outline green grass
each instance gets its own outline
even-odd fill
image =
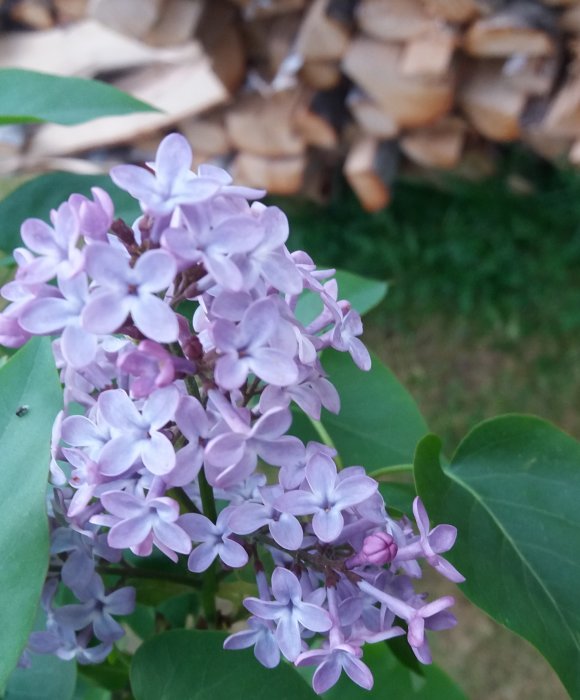
[[[366,319],[366,340],[415,396],[433,431],[441,436],[449,454],[470,428],[485,418],[507,412],[534,413],[552,421],[580,438],[580,428],[577,411],[580,404],[580,177],[575,172],[559,170],[513,153],[502,175],[478,184],[440,181],[442,187],[408,181],[397,183],[391,207],[380,213],[367,215],[345,185],[340,186],[328,208],[293,200],[279,202],[291,218],[291,249],[305,248],[319,264],[341,267],[391,283],[385,302]],[[532,193],[523,195],[509,189],[514,172],[531,184]]]
[[[402,182],[396,186],[392,205],[386,211],[368,215],[344,185],[327,208],[293,200],[281,203],[290,217],[292,232],[291,245],[309,251],[319,264],[325,263],[389,281],[391,291],[385,309],[397,325],[414,325],[435,312],[466,321],[472,330],[472,319],[482,331],[499,331],[505,338],[516,338],[539,329],[549,333],[567,333],[580,328],[580,177],[573,173],[539,167],[534,176],[535,193],[527,195],[518,194],[506,188],[506,177],[500,176],[482,183],[452,183],[445,189],[434,189],[432,185]]]

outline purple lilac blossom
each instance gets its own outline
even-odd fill
[[[396,620],[404,622],[409,644],[421,662],[431,661],[424,629],[441,630],[454,626],[450,596],[429,602],[413,589],[423,561],[454,582],[463,581],[461,574],[440,555],[453,547],[457,533],[452,525],[431,526],[420,499],[413,504],[415,522],[390,517],[376,483],[360,466],[338,470],[334,448],[313,441],[306,445],[290,433],[293,405],[318,421],[323,407],[338,414],[341,399],[323,367],[322,350],[348,352],[361,370],[369,370],[372,359],[361,340],[361,317],[340,294],[333,270],[319,269],[304,251],[288,251],[289,220],[279,208],[253,201],[265,193],[233,184],[228,172],[206,164],[193,173],[191,148],[180,134],[171,134],[162,141],[154,161],[145,167],[121,165],[111,171],[114,182],[138,200],[143,214],[134,222],[115,220],[114,204],[104,190],[93,188],[91,199],[75,193],[50,214],[50,224],[32,218],[22,224],[23,247],[14,252],[17,274],[0,292],[9,304],[0,314],[0,342],[17,348],[34,335],[50,335],[64,391],[64,408],[55,419],[51,445],[51,482],[47,498],[51,532],[50,568],[42,600],[47,629],[32,633],[26,653],[49,653],[84,664],[102,662],[125,631],[117,619],[131,612],[136,592],[121,583],[133,565],[127,551],[144,558],[157,548],[174,562],[186,557],[192,582],[211,567],[220,573],[252,563],[259,595],[243,601],[251,615],[246,629],[232,633],[223,644],[228,650],[253,646],[257,660],[270,669],[283,657],[298,665],[314,665],[313,690],[324,694],[343,672],[364,689],[373,686],[372,674],[361,659],[363,646],[406,633]],[[322,310],[304,326],[296,314],[303,289],[320,298]],[[276,566],[269,582],[262,561],[266,554]],[[64,588],[79,601],[58,606]],[[221,502],[218,516],[208,504],[208,492]],[[224,625],[238,622],[225,614]],[[101,570],[117,575],[100,578]]]

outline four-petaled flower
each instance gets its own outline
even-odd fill
[[[253,597],[247,598],[244,602],[245,607],[255,616],[267,620],[272,620],[277,623],[275,637],[281,651],[288,660],[295,661],[302,649],[301,628],[317,632],[326,632],[332,627],[332,621],[328,612],[318,605],[302,600],[303,596],[302,588],[298,579],[293,573],[281,567],[277,567],[272,576],[272,590],[275,600],[271,601]]]

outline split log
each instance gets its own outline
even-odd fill
[[[346,87],[343,85],[331,90],[318,92],[309,99],[299,104],[294,113],[293,122],[296,129],[306,144],[324,149],[332,149],[338,147],[340,132],[346,117],[345,101]]]
[[[205,5],[204,0],[165,0],[159,19],[146,35],[143,41],[154,46],[172,46],[184,43],[192,39],[201,19]]]
[[[212,68],[222,82],[232,94],[241,86],[246,76],[246,52],[240,30],[236,8],[223,0],[212,0],[204,4],[204,12],[198,24],[196,38],[200,41],[212,63]]]
[[[322,90],[330,89],[336,86],[341,82],[342,76],[340,64],[334,61],[307,61],[303,63],[299,73],[300,80],[310,87]]]
[[[142,38],[151,30],[160,17],[162,0],[89,0],[88,12],[89,16],[114,30],[127,35]]]
[[[53,0],[53,4],[56,14],[58,24],[66,24],[84,19],[86,17],[88,4],[88,0]]]
[[[569,159],[572,164],[576,166],[580,166],[580,139],[574,142],[569,154]]]
[[[8,15],[12,21],[28,29],[43,30],[47,30],[54,26],[55,21],[51,6],[47,0],[18,0],[18,2],[11,4],[8,9]]]
[[[401,49],[398,45],[382,43],[371,39],[358,37],[351,44],[342,64],[345,73],[372,98],[376,101],[387,114],[391,115],[396,124],[402,128],[412,128],[426,125],[435,121],[449,111],[453,102],[453,77],[452,73],[440,77],[422,76],[405,76],[401,70]]]
[[[252,187],[267,189],[271,194],[289,195],[298,193],[301,189],[303,182],[306,163],[306,159],[304,155],[291,156],[279,158],[269,158],[249,153],[242,152],[236,156],[230,167],[232,175],[237,183]]]
[[[189,59],[197,53],[193,43],[176,48],[156,48],[148,46],[136,39],[119,34],[93,20],[86,20],[77,24],[39,32],[15,32],[4,35],[0,44],[0,66],[38,70],[57,75],[91,77],[97,74],[145,66],[158,62],[176,63]]]
[[[525,143],[536,153],[547,160],[557,161],[561,162],[567,158],[573,143],[573,137],[556,136],[546,128],[544,123],[526,126],[522,135],[522,141]]]
[[[546,129],[555,136],[568,137],[576,138],[580,132],[580,75],[572,75],[566,81],[557,94],[550,107],[544,120],[544,124]]]
[[[470,21],[481,15],[481,4],[474,0],[421,0],[428,14],[439,20],[448,21],[454,23],[465,23]]]
[[[356,122],[364,133],[381,140],[387,139],[391,139],[397,135],[399,130],[397,125],[391,114],[387,113],[374,101],[356,88],[351,90],[347,98],[347,105]]]
[[[242,85],[246,77],[246,62],[245,49],[240,32],[237,26],[232,23],[223,27],[220,33],[211,44],[205,46],[213,71],[231,94],[235,93]]]
[[[186,137],[192,148],[195,154],[201,154],[211,157],[228,155],[233,148],[226,129],[224,115],[221,111],[214,113],[181,122],[177,125],[181,133]]]
[[[426,13],[420,0],[361,0],[356,11],[356,18],[359,28],[366,34],[374,38],[387,41],[406,41],[417,37],[433,29],[435,25],[434,20]]]
[[[245,23],[243,27],[243,36],[249,61],[256,68],[266,81],[273,81],[280,70],[282,65],[294,51],[294,43],[302,21],[302,16],[299,12]]]
[[[347,180],[355,192],[361,204],[365,210],[372,212],[381,210],[388,204],[391,198],[391,186],[398,164],[398,149],[396,143],[392,141],[386,141],[380,142],[369,137],[361,137],[355,141],[347,157],[343,171]]]
[[[580,34],[580,4],[568,6],[559,19],[559,27],[565,32],[576,34]]]
[[[479,20],[472,24],[464,35],[463,48],[468,54],[481,57],[507,57],[517,54],[528,56],[549,56],[555,52],[555,43],[553,33],[555,29],[555,19],[547,9],[540,6],[522,2],[516,2],[503,11]]]
[[[400,147],[404,154],[416,163],[424,167],[447,170],[457,167],[460,161],[465,139],[466,126],[463,121],[455,117],[450,117],[444,119],[432,126],[410,132],[400,139]]]
[[[554,87],[560,67],[560,61],[555,57],[528,57],[516,54],[503,64],[502,73],[514,89],[532,96],[542,97],[548,95]]]
[[[405,75],[441,76],[448,72],[456,45],[456,34],[448,28],[442,25],[409,41],[403,50],[401,61],[401,72]]]
[[[344,23],[329,15],[328,12],[331,0],[315,0],[307,11],[296,40],[295,51],[306,61],[317,61],[340,60],[348,48],[350,37],[350,28]]]
[[[306,0],[268,0],[266,3],[261,0],[230,0],[242,9],[244,19],[251,21],[251,20],[265,18],[274,16],[303,10],[306,4]]]
[[[521,132],[520,125],[520,118],[526,105],[527,97],[525,93],[516,90],[512,84],[502,75],[501,70],[497,65],[480,62],[465,77],[464,81],[459,90],[458,101],[471,123],[481,134],[490,139],[502,142],[515,140],[519,138]]]
[[[293,127],[294,112],[299,103],[300,97],[297,91],[287,91],[276,94],[267,99],[255,94],[242,97],[226,115],[226,126],[229,137],[236,148],[246,153],[272,158],[303,155],[305,145],[303,140]]]
[[[175,66],[156,66],[138,71],[117,82],[115,86],[163,110],[158,113],[144,113],[102,118],[81,125],[66,127],[55,125],[43,125],[32,139],[29,151],[32,156],[39,157],[70,154],[127,142],[160,129],[166,129],[181,121],[225,102],[228,97],[228,93],[212,71],[208,61],[198,47],[196,57]]]

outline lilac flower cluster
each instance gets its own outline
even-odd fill
[[[131,226],[115,218],[111,199],[96,187],[91,199],[74,194],[51,214],[51,224],[31,218],[22,225],[23,246],[14,252],[18,267],[15,279],[3,287],[2,294],[11,303],[0,316],[0,342],[16,348],[33,335],[50,335],[64,388],[65,407],[54,424],[50,487],[51,562],[42,602],[47,618],[46,630],[31,634],[29,650],[87,663],[102,662],[124,630],[115,617],[132,612],[136,591],[119,583],[132,572],[126,553],[145,558],[156,548],[174,562],[186,554],[189,572],[225,571],[253,563],[258,594],[243,601],[251,615],[246,628],[230,635],[224,645],[228,650],[252,646],[260,663],[274,668],[282,657],[297,665],[316,665],[312,687],[320,694],[335,684],[342,671],[363,688],[372,687],[372,675],[361,659],[363,644],[403,634],[422,663],[431,661],[425,629],[439,630],[453,626],[450,596],[427,603],[411,582],[421,576],[421,558],[453,582],[464,579],[441,555],[455,543],[456,529],[444,524],[432,529],[421,501],[413,503],[417,532],[408,518],[394,519],[387,512],[376,482],[359,465],[338,470],[333,448],[313,441],[306,445],[290,434],[293,402],[312,419],[319,420],[322,407],[336,413],[340,407],[338,394],[321,366],[320,351],[328,347],[350,354],[362,371],[370,368],[370,356],[358,337],[362,331],[360,317],[347,301],[340,300],[333,270],[318,270],[307,253],[287,251],[288,221],[280,209],[254,201],[265,193],[234,185],[226,171],[207,165],[192,173],[190,146],[174,133],[162,141],[154,163],[145,168],[129,165],[113,168],[112,180],[138,200],[143,213]],[[319,297],[323,310],[305,326],[296,318],[297,301],[305,289]],[[266,557],[275,565],[269,582],[262,561]],[[323,635],[323,644],[308,648],[313,635]],[[218,515],[214,498],[226,502]]]

